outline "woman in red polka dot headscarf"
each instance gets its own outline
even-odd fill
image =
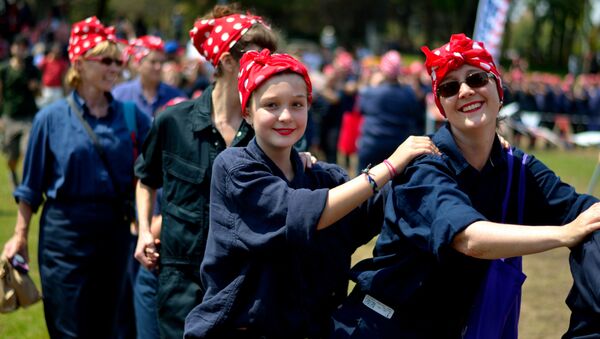
[[[236,147],[225,150],[216,158],[212,170],[210,227],[201,274],[207,290],[202,303],[192,310],[186,320],[185,338],[324,338],[328,336],[330,315],[346,295],[351,255],[358,246],[367,242],[378,232],[383,212],[383,195],[376,193],[413,158],[421,154],[434,152],[433,145],[428,137],[411,137],[394,151],[387,160],[365,170],[359,177],[349,180],[343,169],[337,165],[318,162],[307,170],[294,146],[302,137],[306,128],[309,107],[312,100],[312,86],[305,66],[289,55],[272,53],[265,49],[260,52],[250,51],[242,56],[238,84],[244,119],[254,127],[256,135],[247,147]]]
[[[262,18],[241,11],[235,5],[223,6],[214,6],[211,12],[196,21],[190,32],[191,41],[194,46],[216,69],[214,83],[205,89],[200,97],[169,107],[155,119],[136,167],[136,174],[140,179],[138,190],[139,234],[135,257],[148,269],[154,268],[160,261],[159,284],[157,294],[158,314],[161,337],[178,338],[183,337],[184,319],[191,309],[202,301],[204,292],[198,269],[203,257],[206,235],[208,231],[209,201],[212,162],[219,153],[230,146],[244,146],[254,137],[254,131],[242,118],[237,85],[240,58],[246,50],[261,48],[277,49],[277,37]],[[153,196],[159,187],[163,187],[163,221],[160,256],[149,228],[153,207]]]
[[[68,49],[71,66],[66,79],[72,90],[66,97],[47,106],[35,115],[24,167],[23,183],[13,193],[19,205],[15,234],[4,247],[4,254],[9,257],[19,254],[28,259],[27,232],[32,215],[43,203],[43,212],[40,218],[40,237],[38,253],[46,325],[51,338],[117,338],[117,321],[130,253],[130,226],[133,216],[133,184],[134,144],[141,145],[150,125],[150,119],[133,105],[114,100],[110,92],[121,71],[121,53],[114,40],[114,29],[105,26],[94,16],[73,24]],[[135,133],[129,121],[135,123]]]
[[[423,47],[437,105],[448,121],[431,138],[443,153],[442,157],[423,156],[407,166],[402,179],[393,182],[386,207],[384,223],[372,258],[356,264],[352,279],[358,282],[348,300],[335,314],[336,338],[414,338],[517,339],[522,287],[526,277],[522,270],[522,256],[564,247],[571,249],[573,272],[579,272],[568,302],[577,309],[581,321],[566,338],[587,337],[598,324],[597,300],[593,300],[598,290],[598,244],[600,224],[600,204],[595,197],[579,194],[537,159],[514,147],[503,147],[496,132],[497,120],[503,97],[502,82],[494,61],[483,42],[473,40],[462,34],[453,34],[448,43],[434,49]],[[584,262],[591,266],[581,267]]]

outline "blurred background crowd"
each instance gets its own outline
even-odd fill
[[[315,87],[315,99],[306,138],[308,148],[325,160],[342,164],[351,169],[375,159],[375,154],[360,154],[361,145],[384,144],[396,145],[408,135],[432,132],[442,119],[432,100],[429,81],[417,48],[425,42],[448,37],[433,23],[420,30],[414,25],[442,21],[448,27],[471,34],[477,2],[425,1],[421,5],[404,1],[374,1],[369,5],[331,1],[295,0],[289,6],[305,9],[301,16],[287,17],[284,5],[261,0],[242,5],[256,8],[256,12],[271,18],[282,38],[284,51],[298,56],[309,67]],[[518,0],[511,2],[501,55],[502,74],[507,93],[504,104],[518,103],[518,113],[510,117],[516,122],[516,134],[536,138],[532,128],[542,127],[555,132],[567,146],[571,144],[570,136],[575,133],[600,130],[600,24],[597,19],[600,6],[597,0],[583,1],[572,4],[566,1],[538,1]],[[125,42],[144,35],[160,36],[165,42],[166,59],[161,67],[161,81],[180,89],[190,98],[198,97],[212,80],[213,67],[189,45],[187,29],[198,13],[214,4],[210,1],[133,1],[126,4],[104,1],[51,1],[0,0],[0,60],[5,62],[11,54],[11,42],[26,44],[27,60],[41,72],[41,87],[35,94],[37,106],[41,108],[64,95],[63,77],[68,65],[66,54],[71,18],[94,14],[117,28],[117,36]],[[125,67],[122,75],[123,81],[136,78],[136,67]],[[343,18],[358,14],[365,18],[364,25],[354,25]],[[462,19],[453,21],[450,14],[462,12]],[[386,51],[400,51],[392,58],[385,58]],[[519,121],[522,112],[535,115],[526,117],[524,124]],[[358,163],[349,163],[358,151]],[[315,4],[322,9],[315,14]]]

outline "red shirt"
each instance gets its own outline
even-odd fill
[[[62,83],[63,77],[68,67],[68,64],[66,60],[45,57],[40,64],[39,67],[42,73],[42,84],[47,87],[61,87]]]

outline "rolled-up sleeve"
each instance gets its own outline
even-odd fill
[[[585,194],[578,194],[573,186],[563,182],[557,175],[544,164],[533,156],[529,155],[527,163],[527,175],[530,176],[528,182],[527,193],[532,197],[527,200],[533,205],[528,207],[529,210],[538,211],[544,211],[544,213],[536,213],[526,216],[525,223],[529,224],[546,225],[564,225],[576,219],[578,215],[599,200],[592,196]]]
[[[231,208],[239,217],[234,228],[238,239],[246,246],[260,251],[265,250],[282,249],[289,245],[303,247],[308,245],[316,230],[316,226],[324,208],[328,193],[328,188],[314,190],[306,189],[294,189],[289,187],[286,181],[270,172],[266,165],[258,163],[247,163],[242,166],[233,167],[226,171],[226,196],[230,202],[236,202]],[[220,165],[221,161],[217,158],[214,169]]]
[[[448,250],[455,236],[471,224],[486,218],[473,207],[469,197],[461,191],[451,172],[441,159],[432,156],[428,156],[417,162],[413,162],[406,170],[404,177],[406,181],[395,183],[386,206],[386,222],[399,227],[401,233],[422,250],[432,253],[441,260],[444,252]]]
[[[140,180],[144,184],[153,188],[158,188],[162,186],[162,157],[161,126],[162,120],[160,115],[153,122],[150,129],[145,138],[140,154],[135,163],[135,174]],[[143,133],[143,129],[139,129],[140,133]]]
[[[23,181],[12,194],[17,202],[22,201],[31,206],[34,213],[39,207],[43,202],[43,194],[47,186],[48,166],[52,166],[49,162],[51,159],[48,141],[50,132],[48,114],[41,112],[35,117],[29,137],[27,150],[23,167]]]

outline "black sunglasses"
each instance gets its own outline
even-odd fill
[[[472,73],[466,77],[464,81],[454,80],[442,83],[438,86],[437,91],[438,96],[447,98],[456,95],[459,91],[460,87],[462,83],[466,83],[469,87],[474,88],[479,88],[484,86],[488,84],[488,79],[495,78],[493,74],[486,72],[482,71],[480,72]]]
[[[123,65],[123,60],[118,59],[105,56],[106,57],[87,57],[85,60],[93,61],[98,62],[104,65],[109,66],[113,63],[114,63],[119,67]]]

